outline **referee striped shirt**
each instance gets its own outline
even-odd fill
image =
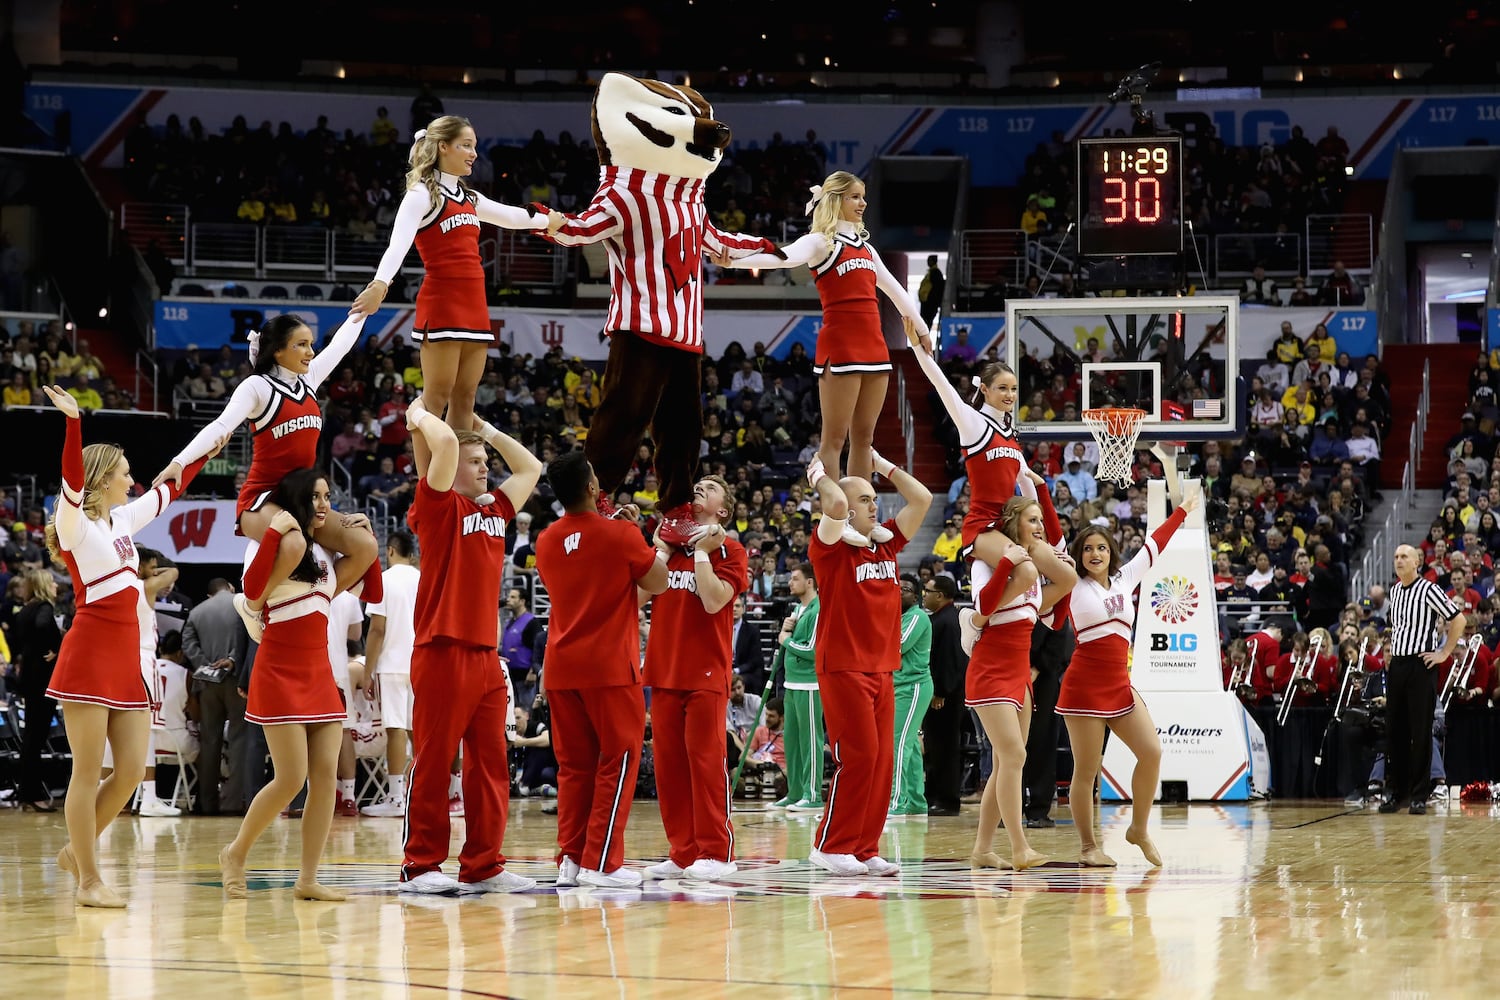
[[[1415,656],[1436,650],[1441,644],[1439,629],[1460,613],[1460,609],[1438,585],[1419,575],[1411,584],[1404,584],[1398,578],[1388,589],[1388,620],[1391,630],[1391,656]]]

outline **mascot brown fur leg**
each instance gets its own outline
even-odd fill
[[[634,333],[620,331],[613,334],[601,386],[602,398],[585,442],[585,452],[599,480],[602,494],[612,499],[625,478],[643,436],[649,430],[655,446],[655,464],[660,487],[660,510],[666,511],[691,502],[702,433],[700,354],[652,343]]]

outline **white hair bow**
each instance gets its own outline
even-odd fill
[[[823,194],[823,190],[821,185],[813,185],[810,187],[811,199],[805,206],[805,214],[811,215],[814,211]]]
[[[419,142],[423,140],[427,132],[427,129],[423,128],[418,130],[414,133],[413,140],[415,142]]]
[[[248,335],[249,350],[248,348],[249,360],[252,367],[256,364],[259,351],[261,335],[260,331],[251,331]]]
[[[984,387],[983,386],[983,381],[981,377],[976,375],[971,378],[972,385],[977,389]]]

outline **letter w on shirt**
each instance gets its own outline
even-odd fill
[[[581,532],[575,532],[568,535],[564,540],[563,547],[566,554],[571,554],[579,548],[581,537]]]

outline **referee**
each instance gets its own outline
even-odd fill
[[[1387,668],[1387,724],[1388,739],[1385,800],[1378,809],[1382,813],[1396,813],[1403,799],[1409,799],[1409,812],[1414,815],[1425,814],[1431,763],[1432,731],[1436,700],[1436,665],[1451,657],[1465,631],[1465,619],[1460,610],[1438,585],[1418,575],[1422,558],[1413,546],[1402,544],[1395,551],[1393,561],[1397,580],[1388,594],[1391,655]],[[1446,640],[1439,650],[1431,651],[1440,623],[1446,624]]]

